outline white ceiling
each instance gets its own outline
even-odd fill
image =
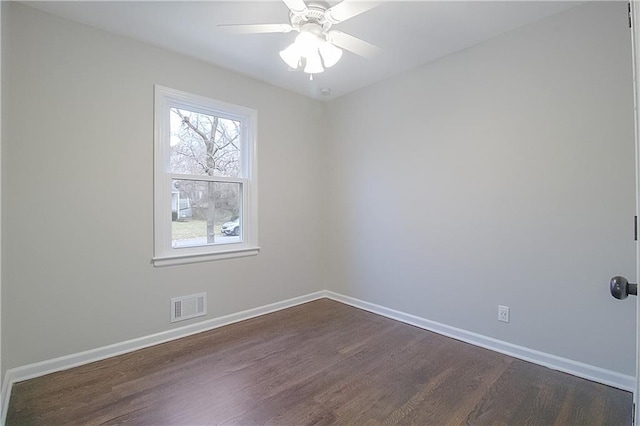
[[[227,34],[216,26],[225,23],[288,23],[288,8],[280,1],[237,1],[103,1],[68,1],[24,2],[30,6],[60,16],[198,58],[295,92],[320,99],[337,97],[479,43],[497,35],[531,23],[579,4],[575,2],[545,1],[396,1],[378,2],[380,6],[333,27],[379,46],[383,50],[375,58],[366,59],[349,52],[345,53],[337,65],[321,74],[315,75],[312,82],[304,72],[288,70],[277,53],[293,41],[297,33],[237,35]],[[333,92],[329,97],[320,95],[319,88],[330,88]],[[329,5],[338,3],[330,0]]]

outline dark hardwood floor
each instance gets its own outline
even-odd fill
[[[375,425],[379,424],[454,425],[463,424],[540,425],[631,425],[631,393],[595,383],[489,351],[326,299],[322,299],[278,312],[132,353],[19,383],[14,385],[6,425],[130,424],[154,425],[228,424],[233,425],[274,424],[278,425],[333,424]]]

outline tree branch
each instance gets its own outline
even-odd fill
[[[185,124],[193,131],[200,136],[205,144],[209,144],[209,139],[206,134],[205,134],[201,131],[194,125],[190,122],[190,118],[181,113],[179,109],[174,109],[174,110],[181,119],[183,124]]]
[[[192,155],[181,151],[177,151],[177,149],[175,152],[180,155],[184,156],[196,162],[199,166],[203,168],[204,172],[206,173],[208,172],[206,164],[203,163]]]

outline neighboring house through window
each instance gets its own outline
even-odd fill
[[[257,114],[254,110],[163,87],[155,86],[155,129],[154,216],[155,240],[154,265],[159,266],[196,262],[257,254],[257,195],[255,146]]]

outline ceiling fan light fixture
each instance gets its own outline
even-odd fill
[[[303,72],[310,74],[316,74],[320,73],[324,71],[320,55],[317,50],[314,52],[308,52],[306,55],[306,65]]]
[[[301,60],[301,55],[299,47],[295,42],[285,49],[279,52],[279,54],[282,59],[290,68],[295,69],[299,69]]]
[[[380,49],[365,41],[337,30],[332,29],[332,26],[365,12],[376,6],[370,2],[358,2],[358,0],[325,1],[313,0],[283,0],[290,12],[288,24],[221,24],[217,27],[235,34],[274,33],[288,33],[294,31],[299,33],[292,44],[279,52],[281,58],[292,70],[302,70],[309,74],[320,73],[338,63],[343,54],[343,49],[367,58],[374,56]]]
[[[333,66],[341,59],[343,53],[342,49],[339,48],[327,41],[325,41],[320,44],[319,49],[320,54],[322,57],[324,65],[327,69]]]
[[[296,38],[294,43],[298,45],[301,51],[306,53],[315,50],[317,50],[321,41],[318,36],[308,31],[302,30]]]

